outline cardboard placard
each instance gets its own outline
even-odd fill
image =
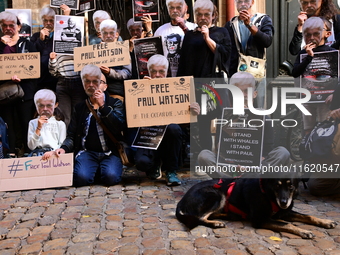
[[[26,190],[31,189],[41,189],[55,187],[72,186],[73,174],[73,153],[69,153],[67,154],[63,154],[58,158],[54,156],[48,160],[42,161],[40,157],[26,157],[20,158],[0,159],[0,191]]]
[[[338,84],[339,76],[339,53],[338,49],[333,51],[319,52],[315,52],[312,61],[308,65],[304,73],[300,77],[300,87],[305,88],[309,90],[311,94],[311,98],[308,103],[324,103],[327,97],[333,93],[335,89]],[[300,54],[300,63],[308,55],[306,54]]]
[[[191,102],[195,102],[195,98],[193,78],[192,76],[188,76],[184,77],[180,77],[146,80],[148,79],[136,80],[124,80],[126,111],[127,121],[128,127],[140,127],[160,125],[167,125],[173,123],[179,124],[184,123],[195,122],[197,118],[190,113],[189,106]]]
[[[52,7],[61,8],[59,7],[63,4],[67,5],[70,9],[74,10],[78,10],[79,2],[79,0],[51,0],[50,2],[50,6]]]
[[[141,19],[143,16],[150,15],[152,19],[153,22],[157,22],[160,20],[159,1],[160,0],[146,0],[148,1],[142,0],[132,0],[133,10],[134,15],[133,16],[135,22],[141,21]]]
[[[230,165],[253,166],[260,166],[261,164],[263,143],[264,121],[264,116],[253,115],[249,109],[245,109],[245,115],[233,115],[233,108],[224,108],[222,118],[220,122],[221,126],[220,131],[220,135],[217,159],[217,165]]]
[[[150,149],[157,150],[163,138],[167,128],[167,125],[163,126],[142,127],[139,128],[134,140],[131,146],[133,147]]]
[[[59,53],[67,55],[73,55],[75,47],[79,47],[83,46],[84,36],[84,28],[85,20],[83,16],[79,16],[55,15],[54,29],[53,44],[53,52]]]
[[[127,40],[125,41],[119,41],[117,42],[103,43],[75,48],[74,51],[74,71],[80,71],[85,65],[92,64],[98,66],[105,66],[109,67],[127,65],[131,63],[129,49],[129,41]]]
[[[40,52],[32,52],[30,53],[20,53],[4,54],[0,54],[0,80],[10,80],[13,75],[17,75],[21,79],[31,79],[40,77]]]

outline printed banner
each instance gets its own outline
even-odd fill
[[[0,54],[0,80],[11,80],[12,75],[17,75],[21,79],[31,79],[40,77],[40,52],[33,52],[31,53],[20,53],[4,54]]]
[[[137,132],[136,136],[132,144],[132,147],[143,148],[157,150],[163,138],[167,128],[167,125],[163,126],[143,127],[139,128]]]
[[[72,186],[73,174],[73,153],[59,155],[61,156],[57,158],[54,156],[49,159],[44,161],[39,157],[28,157],[4,159],[0,159],[0,191],[26,190],[31,189],[41,189],[53,187]]]
[[[94,0],[80,0],[79,5],[79,10],[76,11],[76,15],[79,15],[87,11],[95,11],[96,9],[96,1]]]
[[[109,67],[127,65],[131,63],[129,49],[129,42],[128,40],[122,41],[107,43],[103,43],[81,47],[74,48],[74,71],[80,71],[85,65],[92,64],[98,66],[105,66]]]
[[[150,15],[154,23],[155,22],[159,22],[160,19],[159,14],[159,0],[149,0],[145,1],[141,0],[132,0],[133,11],[134,17],[133,15],[134,19],[135,22],[140,21],[143,16]]]
[[[339,53],[338,49],[333,51],[321,52],[315,52],[312,60],[307,67],[303,75],[300,76],[300,87],[308,89],[311,93],[311,98],[308,103],[321,103],[325,102],[326,98],[333,93],[338,83],[339,77]],[[300,59],[300,63],[308,55],[306,54],[301,54]]]
[[[53,7],[60,8],[61,5],[64,4],[68,6],[69,6],[70,9],[74,10],[78,10],[79,2],[79,0],[51,0],[50,2],[50,6]]]
[[[128,127],[148,127],[158,125],[167,125],[173,123],[179,124],[182,123],[196,122],[196,116],[191,115],[189,108],[190,103],[195,101],[193,78],[190,76],[185,77],[179,77],[158,79],[146,80],[148,79],[132,80],[124,80],[126,111],[127,121]]]

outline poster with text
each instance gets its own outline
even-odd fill
[[[159,22],[160,18],[159,17],[160,12],[159,11],[159,0],[149,0],[145,1],[141,0],[132,0],[133,12],[134,16],[134,21],[136,22],[141,21],[141,19],[143,16],[150,15],[152,19],[153,22]]]
[[[60,54],[69,55],[73,55],[75,47],[80,47],[83,45],[84,31],[84,17],[78,16],[55,15],[55,19],[54,28],[54,32],[53,51]]]
[[[321,103],[325,102],[326,98],[333,93],[338,83],[339,75],[339,53],[338,49],[333,51],[321,52],[314,52],[314,56],[312,60],[307,67],[304,73],[300,77],[300,84],[301,88],[305,88],[309,90],[311,94],[311,98],[308,103]],[[306,54],[301,54],[300,59],[300,63],[308,55]]]
[[[195,102],[194,86],[192,76],[188,76],[184,77],[164,78],[154,79],[124,80],[126,113],[127,123],[128,127],[148,127],[158,125],[167,125],[173,123],[177,124],[195,122],[197,118],[190,113],[189,106],[191,102]]]
[[[136,62],[137,70],[140,79],[141,79],[145,76],[148,76],[147,63],[149,58],[154,55],[157,54],[163,55],[163,48],[162,44],[161,37],[149,37],[147,38],[137,39],[133,41],[134,45],[134,50]]]
[[[61,8],[59,7],[63,4],[67,5],[70,9],[74,10],[78,10],[79,4],[79,0],[51,0],[50,2],[50,6],[52,7]]]
[[[22,37],[30,37],[32,34],[32,13],[31,9],[6,9],[6,11],[10,12],[16,15],[19,20],[21,24],[21,28],[19,32],[19,36]]]
[[[76,15],[78,15],[82,14],[87,11],[95,11],[96,9],[96,1],[94,0],[80,0],[79,3],[79,10],[76,10]]]
[[[245,115],[233,115],[233,108],[224,108],[221,122],[217,161],[217,165],[234,165],[259,167],[261,164],[263,140],[263,136],[265,119],[264,116],[259,116],[252,113],[247,109],[245,109]]]
[[[139,148],[143,148],[157,150],[163,138],[167,128],[167,125],[161,125],[163,126],[142,127],[138,128],[138,130],[133,142],[131,146],[134,147]]]

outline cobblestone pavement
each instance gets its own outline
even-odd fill
[[[177,203],[189,188],[200,180],[192,179],[187,171],[178,172],[184,183],[179,187],[166,187],[164,179],[151,181],[146,178],[144,173],[129,169],[125,174],[121,185],[106,187],[97,185],[78,188],[70,187],[52,189],[9,192],[0,192],[0,254],[38,254],[45,255],[74,254],[111,254],[128,255],[145,254],[149,255],[172,254],[200,254],[205,255],[218,254],[242,255],[247,254],[266,255],[272,254],[287,255],[300,254],[304,255],[321,254],[333,255],[340,254],[340,226],[330,230],[297,223],[301,228],[312,230],[316,237],[312,240],[307,240],[288,233],[276,233],[270,230],[258,229],[253,229],[248,222],[228,222],[226,228],[220,229],[212,229],[200,226],[189,232],[175,217],[175,209]],[[340,196],[317,198],[310,195],[303,189],[295,204],[295,208],[300,212],[335,220],[340,222]],[[272,237],[279,237],[276,242]]]

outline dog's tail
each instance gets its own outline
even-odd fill
[[[189,215],[184,213],[177,207],[176,212],[176,216],[179,221],[184,224],[187,228],[192,229],[199,225],[200,223],[200,219],[193,215]]]

